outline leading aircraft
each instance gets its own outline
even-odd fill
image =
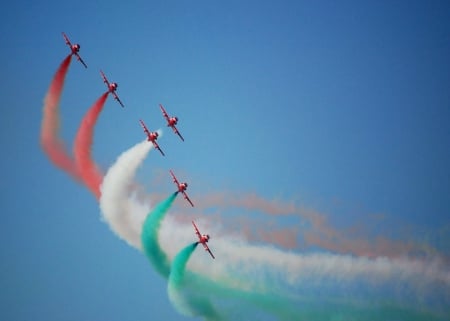
[[[142,120],[139,120],[144,130],[144,131],[147,135],[147,140],[151,142],[157,150],[159,150],[162,155],[165,156],[164,152],[161,149],[156,141],[159,135],[157,132],[150,132],[147,128],[145,124]]]
[[[80,49],[81,46],[78,44],[72,44],[67,36],[63,31],[62,34],[65,40],[65,43],[69,46],[71,50],[71,54],[76,56],[78,61],[79,61],[83,64],[86,69],[87,67],[87,66],[78,53]]]
[[[111,93],[114,97],[114,99],[118,101],[121,106],[124,107],[123,103],[121,101],[115,91],[117,90],[118,86],[118,84],[114,82],[110,83],[107,79],[104,73],[100,70],[101,75],[103,79],[103,82],[107,85],[109,93]]]
[[[195,231],[196,234],[199,239],[198,243],[201,243],[206,251],[209,252],[209,253],[214,260],[215,258],[211,251],[206,243],[209,241],[210,237],[208,234],[201,234],[196,225],[194,221],[192,221]]]
[[[174,116],[169,116],[162,105],[161,104],[159,105],[164,117],[165,118],[167,122],[167,126],[172,128],[175,134],[176,134],[180,137],[183,142],[184,140],[184,139],[178,130],[175,125],[176,125],[178,121],[178,117]]]
[[[171,169],[170,172],[170,173],[173,179],[173,181],[177,186],[178,191],[176,192],[181,192],[186,200],[189,202],[192,207],[194,207],[194,205],[190,199],[189,198],[186,192],[185,192],[188,186],[189,185],[185,182],[183,183],[179,183],[179,182],[172,171]]]

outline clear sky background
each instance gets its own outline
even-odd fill
[[[183,143],[167,129],[159,142],[167,157],[152,152],[139,173],[139,182],[149,187],[148,193],[170,194],[174,187],[164,183],[159,190],[149,190],[152,178],[172,168],[190,182],[190,198],[212,190],[255,193],[265,198],[291,202],[323,213],[333,227],[345,231],[356,224],[372,238],[380,237],[428,244],[446,258],[450,255],[450,4],[446,1],[278,1],[141,1],[114,3],[107,1],[13,1],[0,4],[0,93],[2,115],[0,119],[2,155],[0,247],[0,320],[187,320],[176,312],[167,299],[166,282],[155,273],[144,256],[118,239],[100,219],[98,204],[89,191],[51,164],[39,146],[43,100],[52,78],[62,59],[70,52],[60,33],[65,31],[73,43],[81,43],[81,55],[89,69],[72,60],[61,102],[62,136],[70,148],[83,114],[105,90],[98,70],[102,69],[110,80],[119,82],[118,94],[127,108],[123,109],[109,97],[95,130],[94,159],[106,170],[119,154],[144,138],[138,119],[143,118],[152,131],[165,126],[158,107],[159,102],[181,119],[178,128],[187,141]]]

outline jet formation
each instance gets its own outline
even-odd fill
[[[162,104],[159,104],[163,117],[166,121],[166,125],[171,128],[174,134],[176,134],[184,143],[184,138],[179,131],[176,126],[178,123],[178,117],[169,115],[166,111]],[[158,132],[153,132],[148,129],[143,120],[139,120],[144,132],[147,136],[147,140],[153,144],[154,148],[160,152],[162,156],[166,156],[157,142],[159,136]],[[71,55],[74,55],[81,64],[87,69],[87,65],[81,57],[79,53],[81,47],[79,43],[72,44],[67,35],[63,32],[62,32],[66,45],[68,45],[71,51]],[[111,93],[116,101],[120,104],[122,108],[125,107],[116,92],[118,85],[116,82],[110,82],[101,69],[100,71],[101,77],[106,85],[109,93]],[[181,193],[186,201],[193,207],[195,206],[188,196],[186,190],[188,186],[187,182],[180,183],[171,169],[169,171],[173,180],[177,187],[177,193]],[[210,255],[214,260],[215,258],[207,244],[210,238],[209,234],[201,234],[194,221],[192,221],[195,233],[198,239],[197,243],[202,244],[204,248]]]

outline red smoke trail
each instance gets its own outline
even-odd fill
[[[100,196],[100,186],[102,179],[102,174],[93,161],[91,157],[91,149],[93,138],[93,129],[99,115],[106,101],[108,92],[104,93],[95,103],[90,109],[84,118],[77,133],[74,145],[75,160],[69,155],[63,142],[59,136],[60,119],[59,114],[59,105],[66,75],[70,65],[72,55],[70,53],[63,61],[56,72],[50,86],[44,101],[43,117],[41,129],[41,145],[44,151],[53,163],[78,181],[82,181],[89,189],[93,193],[98,200]]]
[[[59,137],[59,128],[60,124],[59,115],[59,103],[65,79],[71,60],[72,55],[70,53],[62,62],[51,83],[44,101],[43,117],[41,129],[41,145],[44,151],[53,163],[77,180],[81,179],[78,173],[77,168],[72,158],[67,152],[63,142]]]
[[[103,175],[98,167],[92,159],[91,151],[92,147],[94,127],[106,101],[109,92],[105,92],[92,106],[84,117],[76,136],[74,144],[74,151],[75,161],[79,172],[84,183],[95,196],[98,200],[101,194],[100,189],[100,185],[103,179]]]

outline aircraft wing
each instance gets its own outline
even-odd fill
[[[118,96],[115,92],[112,92],[113,95],[115,100],[117,100],[119,104],[120,104],[122,108],[124,108],[124,104],[123,104]]]
[[[163,106],[161,104],[159,105],[164,117],[168,123],[169,121],[169,117]]]
[[[64,32],[62,32],[62,34],[65,40],[65,43],[71,47],[71,42],[70,41]]]
[[[150,134],[150,133],[146,126],[142,120],[139,120],[141,125],[142,126],[144,131],[147,135],[149,138]]]
[[[194,222],[193,220],[192,222],[193,226],[195,231],[195,233],[199,239],[201,239],[201,235],[200,232],[197,227],[195,223]]]
[[[177,184],[178,187],[179,183],[177,179],[173,173],[171,169],[170,172],[170,173],[173,179],[173,181],[176,185]]]
[[[209,252],[209,253],[214,260],[215,258],[213,254],[206,243],[203,243],[203,245],[206,251]]]
[[[152,141],[153,145],[154,145],[155,149],[159,150],[160,153],[164,156],[165,156],[164,152],[162,151],[160,147],[156,142],[157,141]]]
[[[75,53],[76,56],[78,60],[79,61],[83,64],[86,69],[87,67],[86,63],[82,60],[82,59],[78,53]]]
[[[183,142],[184,140],[184,139],[178,130],[175,126],[176,125],[172,126],[174,133],[178,135],[181,139]]]
[[[189,202],[192,207],[194,207],[194,205],[187,195],[188,194],[184,191],[182,191],[183,194],[185,199]]]
[[[109,90],[109,83],[106,77],[102,71],[100,70],[101,75],[103,79],[103,81],[108,87]]]

